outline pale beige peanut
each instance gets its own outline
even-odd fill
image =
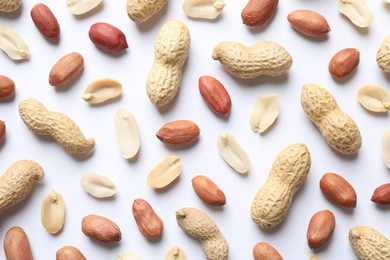
[[[297,143],[289,145],[279,152],[274,161],[268,177],[266,181],[255,195],[250,210],[252,219],[260,228],[267,229],[273,228],[282,222],[286,216],[296,193],[304,182],[309,173],[311,165],[311,158],[309,150],[304,144]]]
[[[71,118],[61,113],[47,110],[42,103],[35,99],[30,98],[23,100],[19,103],[19,113],[21,118],[28,128],[34,133],[40,135],[51,135],[63,149],[74,156],[83,156],[90,152],[95,147],[95,142],[93,138],[86,139],[79,128]]]
[[[200,241],[207,259],[208,260],[224,260],[228,259],[229,245],[216,224],[207,214],[195,208],[182,208],[176,212],[176,219],[179,226],[184,232]]]
[[[357,257],[361,260],[383,260],[390,259],[390,241],[383,234],[371,227],[367,226],[356,226],[349,229],[349,241],[351,246]]]
[[[375,86],[368,85],[363,87],[359,89],[357,94],[357,98],[360,104],[366,109],[372,112],[387,112],[390,108],[390,97],[386,90],[382,88]]]
[[[105,176],[93,173],[87,173],[82,176],[80,183],[82,188],[89,194],[94,197],[99,198],[106,198],[113,197],[116,193],[116,187],[114,183],[109,179]]]
[[[177,246],[174,246],[170,248],[166,254],[164,260],[185,260],[187,259],[184,251],[181,247]]]
[[[72,14],[77,16],[86,14],[96,9],[100,6],[103,1],[104,0],[67,0],[66,5],[67,3],[67,8]]]
[[[53,191],[43,198],[41,205],[41,221],[43,225],[48,232],[52,234],[56,234],[61,231],[64,225],[65,219],[65,203],[63,198],[61,194]]]
[[[142,260],[142,258],[136,254],[134,253],[123,253],[119,255],[118,255],[115,260]]]
[[[126,7],[127,13],[130,19],[134,21],[136,23],[143,23],[147,21],[154,16],[163,8],[167,1],[168,0],[152,0],[154,1],[146,0],[127,0]]]
[[[116,112],[114,119],[115,130],[120,152],[124,159],[130,159],[136,156],[140,148],[141,142],[138,126],[137,122],[133,114],[125,108],[121,108]]]
[[[347,17],[352,23],[358,27],[365,28],[372,24],[373,18],[372,12],[370,10],[365,0],[339,0],[338,9],[338,11]]]
[[[5,235],[3,244],[4,250],[5,258],[9,260],[33,260],[32,250],[31,249],[29,240],[26,233],[20,226],[15,226],[9,229],[8,229]]]
[[[114,99],[119,97],[122,93],[122,84],[114,79],[108,78],[102,78],[104,79],[99,79],[92,82],[87,86],[81,98],[86,102],[90,104],[100,104]]]
[[[17,10],[18,10],[21,5],[22,0],[0,0],[0,12],[13,12]]]
[[[386,130],[382,136],[382,156],[385,166],[390,169],[390,130]]]
[[[225,132],[222,133],[217,136],[217,146],[219,153],[226,163],[230,166],[236,171],[241,174],[244,174],[248,172],[250,168],[250,161],[249,157],[244,149],[241,145],[235,138],[232,134]]]
[[[377,52],[376,59],[378,66],[384,71],[388,73],[390,73],[390,36],[387,36],[383,41],[380,46],[380,47]]]
[[[276,120],[279,114],[279,105],[278,98],[276,94],[270,94],[268,95],[260,96],[256,101],[251,113],[250,118],[250,126],[252,130],[261,134],[268,130]]]
[[[36,162],[29,160],[20,160],[13,163],[0,178],[0,215],[8,209],[13,206],[23,201],[30,193],[34,186],[35,182],[43,180],[44,174],[42,167]]]
[[[154,105],[158,107],[168,104],[176,95],[179,90],[181,83],[183,67],[189,53],[190,47],[190,33],[188,27],[182,22],[175,20],[170,20],[163,24],[159,31],[154,44],[154,62],[148,74],[146,84],[146,91],[149,98]]]
[[[341,110],[332,94],[324,88],[314,84],[305,84],[302,89],[301,96],[301,103],[304,110],[311,121],[317,126],[327,143],[335,150],[343,154],[350,155],[356,154],[362,145],[362,138],[358,127],[352,118]]]
[[[30,51],[28,46],[26,43],[18,33],[12,29],[8,27],[4,26],[0,26],[0,49],[5,52],[7,56],[13,60],[18,60],[22,61],[28,59],[30,55]]]
[[[56,260],[86,260],[86,258],[79,249],[73,246],[65,246],[61,248],[56,252]]]
[[[226,2],[223,0],[184,0],[182,6],[182,8],[184,12],[187,16],[192,18],[203,19],[212,20],[217,18],[220,14],[226,5]]]
[[[213,48],[212,58],[215,60],[219,60],[227,72],[233,76],[244,79],[248,79],[258,77],[263,75],[272,76],[279,76],[284,74],[289,70],[292,65],[292,58],[285,48],[274,42],[269,41],[259,42],[250,47],[244,46],[243,44],[235,42],[229,42],[225,41],[220,43]]]
[[[168,156],[158,163],[148,174],[147,179],[147,183],[149,187],[156,189],[163,188],[167,186],[171,183],[177,178],[178,178],[181,173],[182,169],[181,162],[180,158],[176,156]]]

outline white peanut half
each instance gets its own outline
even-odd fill
[[[385,89],[374,86],[365,86],[361,88],[360,88],[357,94],[357,97],[359,102],[363,107],[372,112],[387,112],[390,108],[390,97],[386,91]]]
[[[250,161],[248,156],[246,152],[233,136],[230,133],[224,132],[218,136],[217,140],[217,144],[218,150],[221,156],[229,166],[239,173],[244,174],[248,172],[250,167]]]
[[[149,173],[147,177],[147,182],[148,186],[155,189],[164,188],[175,180],[181,174],[182,168],[180,158],[176,156],[168,156],[156,165]]]
[[[122,94],[122,87],[121,83],[115,80],[109,78],[106,78],[102,79],[96,80],[90,83],[85,90],[83,95],[82,97],[87,103],[94,104],[98,104],[106,102],[110,100],[112,100],[118,97]]]
[[[182,22],[175,20],[170,20],[161,27],[156,38],[154,46],[154,62],[147,78],[146,87],[147,95],[153,104],[158,107],[165,105],[171,101],[176,95],[179,89],[181,83],[183,67],[189,53],[190,45],[190,34],[187,26]]]
[[[138,153],[140,146],[140,136],[137,123],[135,118],[131,112],[121,107],[117,112],[114,119],[114,123],[118,142],[121,155],[126,159],[130,159],[134,157]]]
[[[42,199],[41,211],[41,220],[43,225],[48,232],[52,234],[56,234],[61,231],[64,225],[65,217],[65,205],[64,200],[61,194],[53,191]]]
[[[373,16],[365,0],[339,0],[338,11],[350,19],[351,22],[357,26],[363,28],[367,27],[372,23],[373,17]]]
[[[74,15],[82,15],[87,13],[98,7],[103,1],[104,0],[67,0],[67,7],[70,12]]]
[[[106,198],[114,196],[116,193],[116,189],[115,185],[111,180],[106,177],[102,175],[91,173],[87,173],[82,176],[81,181],[81,185],[84,190],[88,193],[94,197],[99,198]]]
[[[257,99],[250,116],[250,126],[252,130],[259,133],[263,133],[274,123],[277,118],[279,114],[279,107],[278,98],[276,94],[266,95],[262,96]]]
[[[252,46],[248,47],[236,42],[221,42],[213,49],[212,58],[219,61],[223,65],[227,72],[236,77],[244,79],[249,79],[264,75],[271,76],[278,76],[286,73],[292,65],[292,58],[285,48],[274,42],[268,41],[258,42]]]
[[[193,18],[206,19],[211,19],[209,20],[215,19],[219,16],[223,9],[226,5],[226,2],[223,0],[184,0],[182,7],[185,14],[189,17]]]
[[[20,36],[17,32],[12,29],[5,26],[0,26],[0,49],[4,51],[7,55],[7,56],[13,60],[27,60],[29,57],[29,52],[30,54],[29,48],[25,42]]]
[[[92,150],[95,146],[95,142],[93,138],[86,139],[77,125],[67,116],[61,113],[47,110],[42,103],[35,99],[23,99],[19,104],[19,112],[20,116],[28,128],[34,133],[40,135],[49,135],[53,137],[61,147],[62,147],[69,153],[74,156],[83,156]]]

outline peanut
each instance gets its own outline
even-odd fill
[[[312,122],[316,125],[327,142],[333,149],[343,154],[350,155],[356,154],[360,148],[362,140],[360,132],[354,120],[347,114],[340,110],[336,101],[330,92],[320,86],[313,84],[305,84],[302,89],[301,96],[301,103],[304,110]]]
[[[7,231],[4,238],[4,242],[3,244],[4,248],[4,252],[6,259],[13,260],[13,259],[17,260],[19,259],[28,260],[32,260],[33,258],[29,240],[26,234],[22,228],[17,226],[14,226]]]
[[[311,249],[319,248],[325,245],[330,239],[333,233],[335,226],[335,216],[331,211],[327,210],[321,210],[313,215],[311,219],[308,226],[307,235],[308,244]]]
[[[130,19],[134,21],[136,23],[143,23],[147,21],[152,17],[158,13],[164,6],[166,4],[167,0],[156,0],[152,1],[146,0],[127,0],[126,9],[127,9],[127,13]]]
[[[373,16],[365,0],[339,0],[338,9],[339,12],[347,17],[352,23],[358,27],[365,28],[369,26],[372,22],[373,20]]]
[[[86,260],[86,258],[79,249],[73,246],[64,246],[56,252],[56,260]]]
[[[17,10],[18,10],[21,5],[22,0],[0,0],[0,12],[13,12]]]
[[[106,244],[107,243],[112,243],[117,242],[121,240],[121,232],[118,226],[112,221],[102,216],[95,215],[91,215],[85,216],[82,220],[82,232],[88,237],[98,242]]]
[[[74,15],[79,16],[89,13],[98,8],[102,4],[103,0],[67,0],[66,2],[68,10]]]
[[[64,224],[65,218],[65,205],[64,200],[61,194],[53,191],[42,200],[41,209],[41,221],[43,225],[48,232],[52,234],[56,234],[62,230]]]
[[[124,33],[114,26],[110,24],[102,22],[94,23],[90,28],[89,33],[89,37],[92,42],[100,49],[110,53],[119,53],[128,48],[126,37]]]
[[[164,188],[174,181],[180,175],[182,170],[181,161],[179,157],[175,156],[168,156],[160,162],[150,171],[147,177],[147,183],[149,187],[156,189]]]
[[[34,133],[40,135],[49,135],[53,137],[61,147],[62,147],[69,153],[74,156],[82,156],[91,151],[94,147],[95,143],[93,138],[85,139],[85,138],[77,125],[70,118],[63,114],[47,110],[37,99],[26,99],[19,103],[19,112],[20,116],[28,128]]]
[[[139,131],[137,122],[133,114],[129,111],[124,108],[120,108],[115,115],[114,122],[116,133],[117,138],[121,155],[126,159],[130,159],[136,156],[140,148],[141,143]]]
[[[108,102],[118,98],[122,93],[122,87],[121,83],[115,80],[108,78],[104,78],[102,79],[96,80],[90,83],[85,90],[82,97],[87,103],[92,104],[100,104]]]
[[[361,88],[359,90],[357,94],[357,98],[359,102],[363,107],[369,111],[374,112],[379,112],[381,113],[386,112],[390,110],[390,97],[386,90],[382,88],[374,86],[369,85]]]
[[[329,25],[327,21],[323,16],[318,13],[308,10],[297,10],[288,14],[287,18],[292,27],[297,31],[307,36],[315,38],[320,38],[326,36],[331,30]]]
[[[1,75],[0,76],[0,100],[6,100],[11,98],[14,97],[15,93],[15,84],[13,80],[5,76]]]
[[[381,185],[375,189],[370,200],[378,204],[382,205],[386,205],[390,204],[390,183],[386,183]]]
[[[358,50],[353,48],[345,48],[336,53],[331,59],[329,63],[328,69],[330,73],[333,77],[340,78],[350,75],[357,67],[359,63],[360,59],[360,54]]]
[[[189,17],[199,19],[203,19],[212,20],[218,18],[218,17],[226,5],[225,1],[223,0],[184,0],[182,6],[182,8],[185,14]]]
[[[261,188],[256,194],[252,202],[251,211],[251,215],[252,219],[260,228],[267,229],[273,228],[283,221],[287,214],[292,202],[294,196],[305,180],[309,172],[311,164],[311,157],[306,145],[297,143],[289,145],[279,152],[274,161],[268,178]]]
[[[325,173],[320,180],[320,188],[326,197],[337,204],[344,207],[351,208],[356,208],[357,198],[356,193],[354,189],[351,184],[338,174],[332,173]]]
[[[151,240],[161,237],[163,229],[163,223],[161,219],[155,212],[151,206],[148,202],[142,199],[137,199],[133,201],[132,210],[133,216],[137,224],[139,230],[144,237]]]
[[[243,148],[234,137],[232,134],[225,132],[218,134],[217,141],[217,147],[219,152],[221,156],[229,166],[230,166],[236,171],[241,174],[245,174],[249,171],[250,167],[250,161],[248,156],[246,152]]]
[[[254,260],[283,260],[282,256],[280,254],[274,247],[269,244],[265,242],[260,242],[262,243],[257,243],[253,248],[252,252]]]
[[[160,141],[166,144],[177,145],[181,145],[188,144],[194,141],[199,137],[200,133],[200,128],[193,122],[189,120],[175,120],[177,121],[172,121],[165,124],[157,131],[156,136]]]
[[[264,25],[268,24],[270,20],[274,17],[279,1],[280,0],[249,0],[244,8],[241,13],[241,17],[244,24],[250,27],[264,26]]]
[[[387,37],[386,37],[380,46],[379,50],[377,51],[376,60],[379,67],[384,71],[388,73],[390,73],[390,36],[389,36]]]
[[[219,60],[227,72],[233,76],[244,79],[250,79],[264,75],[271,76],[279,76],[286,73],[290,68],[292,64],[292,58],[285,48],[274,42],[268,41],[263,42],[258,42],[251,47],[247,47],[239,43],[233,42],[221,42],[213,49],[212,58],[215,60]]]
[[[73,81],[81,74],[84,66],[84,60],[81,54],[75,52],[71,52],[58,60],[53,66],[50,71],[49,76],[49,84],[52,86],[64,86],[74,82]]]
[[[186,233],[191,236],[197,239],[201,242],[204,252],[206,256],[207,260],[224,260],[228,259],[229,246],[227,242],[215,223],[212,219],[203,212],[195,208],[182,208],[176,212],[176,219],[180,228]]]
[[[250,118],[250,126],[252,130],[261,134],[265,133],[272,125],[276,120],[279,115],[279,107],[278,96],[275,94],[270,94],[268,95],[260,96],[256,101],[251,113]]]
[[[176,95],[179,89],[181,83],[183,67],[188,55],[190,47],[190,32],[185,24],[176,20],[172,20],[165,23],[160,29],[156,38],[154,46],[154,62],[147,78],[146,87],[147,95],[153,104],[158,107],[168,104]]]
[[[355,253],[359,259],[364,260],[372,260],[376,259],[381,260],[390,259],[390,241],[382,234],[378,231],[370,227],[366,226],[356,226],[349,229],[349,241],[352,248]]]
[[[111,180],[106,177],[102,175],[92,173],[88,173],[83,175],[80,182],[83,189],[92,196],[98,198],[108,198],[113,197],[116,193],[116,189],[115,185]]]
[[[164,260],[185,260],[187,259],[183,249],[178,246],[173,246],[175,247],[170,248],[166,254]]]
[[[4,121],[0,120],[0,143],[4,142],[2,141],[5,140],[6,132],[6,125]]]
[[[229,94],[225,88],[222,83],[215,78],[210,76],[201,76],[199,79],[199,91],[207,106],[215,113],[219,115],[227,117],[230,113],[232,102]]]
[[[4,51],[7,55],[7,56],[13,60],[17,60],[22,61],[29,59],[30,51],[28,46],[18,33],[12,29],[5,26],[0,26],[0,49]]]
[[[129,253],[123,253],[119,255],[114,259],[116,260],[142,260],[142,258],[136,254],[131,252]]]
[[[44,177],[44,173],[42,167],[37,163],[33,161],[29,160],[20,160],[13,163],[0,178],[0,215],[4,213],[8,209],[13,206],[21,202],[28,196],[32,189],[36,181],[41,181]]]
[[[209,205],[214,206],[222,206],[226,204],[226,197],[223,191],[209,178],[205,176],[201,175],[198,175],[191,179],[192,183],[193,189],[200,199]]]
[[[30,14],[33,21],[36,27],[43,36],[47,39],[51,41],[56,42],[59,40],[60,32],[60,27],[58,22],[56,18],[48,6],[44,4],[40,3],[34,6],[31,10]]]

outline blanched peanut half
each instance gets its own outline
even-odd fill
[[[262,96],[257,99],[250,116],[250,125],[252,130],[261,134],[267,130],[275,121],[279,114],[279,108],[278,97],[274,94]]]
[[[390,169],[390,130],[389,130],[385,132],[382,137],[382,155],[384,162],[385,166]]]
[[[169,156],[164,159],[154,168],[150,171],[147,177],[147,183],[149,187],[154,188],[163,188],[170,184],[172,182],[181,174],[182,168],[180,160],[180,158],[176,156]]]
[[[248,172],[250,167],[249,157],[245,151],[242,147],[230,133],[224,132],[219,135],[217,141],[217,146],[220,154],[227,164],[239,173],[244,174]]]
[[[363,28],[367,27],[372,23],[373,17],[371,12],[365,0],[339,0],[338,11],[350,19],[351,22],[357,26]]]
[[[4,26],[0,26],[0,49],[4,51],[7,55],[7,56],[13,60],[25,60],[29,58],[29,48],[22,38],[20,37],[18,33],[10,28]]]
[[[125,109],[121,107],[117,112],[114,119],[114,123],[116,131],[117,138],[120,150],[121,155],[126,159],[130,159],[134,157],[138,153],[140,146],[140,137],[137,123],[135,118],[132,113]]]
[[[91,173],[87,173],[82,176],[81,181],[81,185],[84,190],[88,193],[94,197],[99,198],[106,198],[114,196],[116,193],[116,188],[114,183],[106,177],[98,174]]]
[[[184,0],[182,7],[185,14],[189,17],[193,18],[208,19],[213,20],[211,19],[216,19],[222,11],[226,4],[224,0]]]
[[[93,104],[97,104],[105,102],[113,99],[119,97],[122,93],[122,87],[121,83],[115,80],[108,78],[103,78],[105,79],[101,79],[94,81],[88,85],[82,97],[87,103]]]
[[[48,232],[52,234],[57,234],[63,228],[65,216],[65,207],[64,200],[61,194],[53,191],[42,199],[41,209],[41,221],[43,225]]]
[[[387,112],[390,108],[390,97],[388,93],[387,93],[385,89],[374,86],[365,86],[361,88],[360,88],[357,94],[357,96],[358,100],[363,107],[370,111],[375,112]]]
[[[178,246],[173,246],[175,247],[170,248],[166,254],[165,256],[165,260],[186,260],[186,257],[183,249]]]
[[[142,258],[134,253],[125,253],[118,255],[116,258],[116,260],[142,260]]]
[[[74,15],[81,15],[85,14],[98,7],[102,2],[102,0],[67,0],[67,7],[70,12]]]

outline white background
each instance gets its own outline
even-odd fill
[[[216,222],[230,245],[229,259],[252,259],[252,247],[263,240],[274,246],[285,259],[308,259],[312,254],[322,259],[356,259],[348,241],[348,228],[358,225],[370,225],[390,238],[388,223],[390,215],[389,208],[375,205],[370,199],[374,189],[390,180],[390,175],[381,158],[381,137],[390,127],[388,114],[376,115],[367,111],[357,102],[356,93],[360,87],[370,84],[389,89],[390,76],[381,71],[376,63],[376,53],[385,37],[389,35],[390,7],[380,0],[367,2],[375,18],[369,29],[360,30],[337,11],[337,1],[322,0],[312,1],[280,1],[275,17],[268,26],[261,29],[250,29],[243,25],[240,14],[245,1],[228,1],[219,19],[212,21],[195,20],[187,18],[181,8],[181,1],[171,1],[148,23],[137,25],[128,18],[125,7],[127,1],[105,1],[101,8],[89,16],[77,19],[67,10],[65,1],[40,1],[48,5],[59,21],[61,28],[61,38],[59,44],[50,44],[36,29],[30,17],[30,10],[38,1],[24,1],[20,12],[10,15],[0,14],[0,23],[17,31],[30,47],[31,55],[29,61],[15,62],[0,52],[0,73],[14,79],[16,86],[16,96],[12,101],[0,103],[0,119],[6,122],[7,129],[6,140],[0,147],[0,171],[4,173],[13,162],[22,159],[36,160],[45,169],[45,179],[37,185],[27,200],[3,214],[0,220],[1,240],[9,228],[15,225],[21,226],[29,237],[35,259],[54,259],[56,250],[66,245],[76,245],[88,259],[113,259],[120,253],[133,252],[145,259],[163,259],[168,248],[180,244],[189,259],[204,259],[204,254],[200,243],[183,232],[177,225],[174,212],[183,207],[195,207],[205,212]],[[272,163],[277,153],[286,146],[298,142],[306,143],[311,153],[313,163],[308,177],[294,199],[288,215],[282,224],[272,231],[262,231],[251,221],[250,208],[252,198],[267,178]],[[185,66],[181,87],[176,99],[163,109],[156,109],[146,96],[145,85],[147,74],[153,62],[153,46],[155,37],[161,25],[171,19],[181,20],[188,26],[191,34],[191,49]],[[335,152],[328,146],[318,130],[310,121],[300,106],[300,92],[304,83],[316,83],[328,89],[335,97],[341,109],[354,118],[361,131],[363,144],[357,156],[347,158]],[[240,80],[229,75],[218,62],[211,58],[213,48],[222,41],[235,41],[249,46],[263,40],[272,40],[284,46],[293,57],[293,65],[287,75],[275,78],[262,77],[251,80]],[[76,122],[87,137],[95,137],[96,145],[94,152],[87,158],[77,159],[68,154],[50,137],[39,137],[30,132],[19,117],[18,105],[21,100],[31,97],[39,99],[48,109],[66,114]],[[141,149],[136,159],[128,161],[122,158],[119,152],[113,121],[116,111],[123,107],[131,111],[137,119],[141,137]],[[220,118],[208,109],[198,91],[198,78],[203,75],[210,75],[220,80],[231,95],[233,105],[230,117],[226,119]],[[319,188],[319,180],[325,172],[337,172],[353,185],[358,195],[357,208],[350,210],[336,206],[325,198]],[[196,122],[202,130],[199,140],[190,146],[176,148],[164,145],[154,135],[164,123],[178,119],[187,119]],[[288,13],[297,9],[308,9],[321,13],[328,21],[332,30],[327,38],[322,40],[309,39],[293,30],[287,20]],[[122,55],[114,56],[105,53],[95,47],[88,37],[89,27],[96,22],[108,22],[125,32],[129,47]],[[122,230],[122,241],[108,247],[94,242],[81,233],[81,219],[88,214],[102,215],[116,222]],[[65,89],[51,87],[48,82],[49,71],[58,59],[72,51],[79,51],[85,59],[84,72],[73,85]],[[273,93],[278,94],[281,112],[276,124],[264,135],[255,134],[249,127],[249,116],[257,97]],[[251,168],[246,177],[236,173],[223,161],[217,151],[216,138],[223,130],[232,133],[247,152],[251,161]],[[131,206],[135,198],[146,199],[165,223],[162,239],[152,242],[146,240],[138,230],[131,212]],[[306,233],[309,220],[315,212],[329,208],[336,216],[336,226],[332,239],[324,248],[314,251],[307,246]],[[52,236],[43,228],[40,218],[41,199],[53,190],[62,194],[66,204],[66,218],[63,232]],[[180,178],[164,191],[154,191],[146,185],[146,177],[149,171],[165,157],[174,154],[180,156],[184,168]],[[80,98],[89,82],[105,77],[116,79],[123,84],[123,95],[119,100],[102,106],[91,106]],[[344,80],[334,80],[328,73],[328,62],[335,52],[348,47],[359,49],[361,60],[357,71]],[[198,174],[208,175],[226,194],[228,204],[219,208],[208,207],[197,197],[191,186],[191,179]],[[79,183],[82,175],[91,172],[105,175],[117,185],[116,198],[105,200],[95,199],[82,190]],[[5,256],[0,249],[0,259]]]

